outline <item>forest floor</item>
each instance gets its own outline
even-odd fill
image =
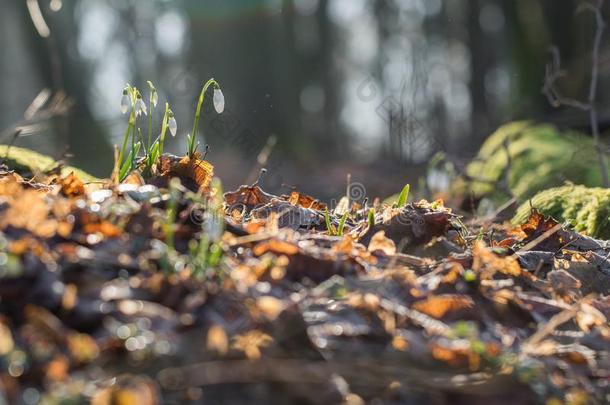
[[[270,195],[254,184],[223,194],[208,162],[162,156],[155,177],[144,182],[139,175],[130,175],[121,185],[106,181],[84,184],[78,177],[53,175],[30,177],[5,169],[0,178],[0,403],[68,403],[121,404],[253,402],[268,403],[492,403],[601,404],[610,401],[610,296],[610,243],[579,234],[533,211],[528,222],[515,228],[496,214],[486,218],[459,217],[440,201],[406,202],[406,193],[394,204],[345,198],[334,208],[296,191],[284,196]]]

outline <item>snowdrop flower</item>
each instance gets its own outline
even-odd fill
[[[128,112],[131,102],[128,89],[126,87],[123,91],[123,95],[121,101],[121,112],[124,114]]]
[[[140,116],[142,114],[146,115],[147,113],[147,108],[143,100],[142,99],[141,94],[138,92],[136,99],[135,107],[136,111],[136,116]]]
[[[169,114],[168,115],[169,118],[168,123],[168,128],[173,138],[174,137],[175,137],[177,130],[177,124],[176,120],[172,111],[170,110]]]
[[[217,113],[221,114],[224,110],[225,105],[225,101],[224,96],[221,89],[216,87],[214,88],[213,101],[214,107]]]
[[[150,91],[150,101],[152,105],[152,106],[156,107],[158,102],[158,94],[156,89],[151,81],[147,81]]]

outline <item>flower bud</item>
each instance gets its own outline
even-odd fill
[[[221,114],[224,110],[225,105],[225,101],[224,96],[221,89],[219,88],[214,88],[213,101],[214,107],[217,113]]]

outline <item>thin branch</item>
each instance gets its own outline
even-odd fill
[[[605,151],[606,148],[602,143],[600,135],[596,102],[599,71],[599,53],[602,36],[606,25],[601,12],[604,0],[597,0],[595,4],[588,2],[581,4],[577,11],[588,10],[594,13],[596,21],[596,29],[591,54],[591,77],[587,102],[583,102],[572,98],[565,97],[556,86],[556,82],[566,74],[561,68],[561,64],[560,53],[556,47],[551,48],[552,59],[546,66],[544,83],[541,90],[552,106],[557,107],[564,105],[568,106],[589,112],[589,118],[591,130],[593,137],[598,158],[598,162],[604,187],[610,187],[610,180],[608,174],[608,167],[606,162]]]
[[[561,69],[561,62],[559,50],[555,47],[551,47],[550,51],[552,57],[551,62],[548,63],[545,70],[545,77],[542,89],[542,93],[546,96],[548,101],[552,106],[557,107],[564,105],[586,111],[590,110],[590,105],[572,98],[565,97],[555,85],[558,80],[566,75],[565,71]]]
[[[610,181],[608,177],[608,172],[603,149],[600,138],[599,125],[597,117],[597,111],[596,100],[598,79],[599,63],[599,51],[605,25],[601,11],[604,0],[597,0],[597,7],[589,7],[589,9],[595,13],[596,23],[596,30],[591,58],[592,65],[591,78],[588,101],[590,108],[589,112],[590,118],[590,124],[597,151],[599,164],[601,169],[603,182],[605,187],[610,187]]]

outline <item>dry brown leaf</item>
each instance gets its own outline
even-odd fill
[[[394,242],[390,239],[385,236],[385,231],[381,230],[374,234],[369,243],[368,248],[369,252],[381,251],[388,256],[392,256],[396,254],[396,246]]]
[[[266,193],[257,185],[248,186],[242,185],[235,191],[225,193],[224,196],[225,202],[228,207],[233,207],[242,206],[250,210],[256,207],[259,207],[269,203],[271,199],[276,197],[270,194]]]
[[[19,194],[23,188],[22,184],[23,180],[17,173],[11,173],[0,177],[0,196],[5,196],[12,197]]]
[[[481,273],[481,278],[490,278],[497,272],[511,276],[516,277],[527,273],[523,273],[517,259],[511,256],[502,257],[497,255],[487,248],[483,242],[478,241],[474,244],[473,251],[473,262],[472,267],[474,271]]]
[[[55,235],[57,228],[57,221],[49,216],[51,208],[47,202],[45,193],[31,189],[22,189],[10,197],[9,208],[0,216],[0,228],[4,229],[9,226],[30,231],[34,235],[47,238]]]
[[[0,356],[4,356],[12,351],[14,347],[14,342],[11,331],[8,325],[2,321],[0,321]]]
[[[86,219],[83,226],[83,232],[87,234],[93,234],[98,233],[102,234],[105,238],[112,238],[119,237],[122,233],[121,229],[109,222],[104,220]],[[85,222],[90,220],[92,222]]]
[[[252,249],[254,256],[260,256],[268,252],[271,252],[277,254],[289,255],[293,255],[299,252],[298,246],[292,243],[284,241],[277,239],[270,239],[270,240],[259,243]]]
[[[267,334],[259,330],[251,330],[244,334],[235,336],[233,339],[232,348],[244,352],[247,358],[255,361],[261,357],[261,348],[267,347],[273,340],[273,338]]]
[[[412,304],[412,308],[418,311],[438,319],[442,317],[449,312],[465,309],[471,309],[474,305],[474,301],[469,296],[463,295],[455,295],[448,294],[444,295],[439,295],[431,296],[423,300],[417,301]]]
[[[68,359],[62,355],[58,355],[46,365],[46,378],[54,382],[64,381],[68,378],[69,364]]]
[[[285,308],[283,301],[272,296],[262,296],[256,299],[256,304],[257,308],[268,320],[272,321],[276,319]]]
[[[65,177],[60,179],[59,182],[61,189],[62,194],[67,197],[77,197],[81,196],[85,194],[85,188],[84,184],[82,180],[72,173],[71,173]]]
[[[122,184],[132,184],[136,186],[141,186],[145,184],[145,180],[143,178],[141,174],[136,171],[132,171],[122,182]]]
[[[553,270],[547,274],[547,278],[554,292],[560,296],[572,301],[582,296],[580,292],[582,284],[579,280],[563,269]]]
[[[592,327],[596,326],[601,327],[605,327],[606,330],[610,328],[607,320],[603,313],[589,303],[583,303],[580,307],[579,311],[576,315],[576,321],[579,327],[585,332],[589,332]]]
[[[143,376],[123,375],[116,378],[116,382],[112,385],[108,387],[101,388],[95,392],[91,400],[91,405],[130,405],[134,404],[143,405],[156,405],[160,403],[160,399],[157,386],[149,377]]]
[[[403,337],[399,336],[394,336],[392,340],[392,347],[397,350],[402,351],[407,351],[409,348],[409,344],[407,340]]]
[[[448,364],[453,367],[462,367],[468,364],[468,351],[464,349],[458,349],[450,348],[443,346],[439,344],[433,343],[431,346],[431,354],[434,359],[442,361]]]
[[[229,347],[229,341],[226,333],[223,327],[219,325],[213,325],[208,329],[207,336],[206,346],[208,350],[214,351],[222,355],[227,354]]]
[[[207,193],[213,176],[214,169],[213,165],[206,161],[200,159],[201,155],[199,153],[195,153],[192,158],[188,156],[181,157],[165,154],[160,157],[157,167],[160,174],[159,179],[166,182],[172,177],[176,177],[180,179],[183,185],[187,188],[200,193]],[[155,183],[154,179],[152,182]]]
[[[323,203],[311,196],[303,194],[297,191],[292,191],[290,195],[283,195],[279,197],[287,201],[291,204],[305,208],[323,211],[327,209],[327,205]]]
[[[76,305],[78,301],[77,293],[77,289],[76,285],[72,284],[66,284],[64,288],[64,292],[62,298],[62,307],[66,310],[72,310]]]
[[[99,353],[99,348],[96,342],[90,335],[83,333],[70,333],[67,338],[67,345],[71,355],[78,363],[88,363],[98,357]]]

